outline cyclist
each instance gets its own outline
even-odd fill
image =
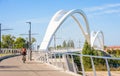
[[[26,48],[22,48],[21,53],[23,57],[22,58],[24,64],[26,60],[26,51],[27,53]]]

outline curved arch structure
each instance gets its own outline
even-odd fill
[[[91,35],[91,47],[94,47],[94,44],[97,38],[98,38],[100,46],[102,46],[98,49],[103,50],[104,50],[104,36],[102,31],[97,31],[99,32],[92,32]],[[101,37],[98,36],[101,35]]]
[[[79,9],[76,9],[68,11],[61,10],[56,13],[51,20],[48,26],[46,33],[42,42],[40,46],[39,50],[48,50],[48,46],[49,46],[53,36],[55,33],[64,22],[68,17],[72,17],[78,25],[80,28],[85,38],[88,42],[90,45],[90,31],[88,22],[86,17],[83,11]],[[88,31],[85,32],[80,23],[78,19],[76,19],[78,18],[73,15],[76,13],[83,17],[84,21],[85,21],[86,29]]]

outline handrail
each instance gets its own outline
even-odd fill
[[[108,59],[116,60],[120,60],[120,58],[113,57],[101,56],[86,55],[79,54],[66,52],[66,53],[57,52],[43,51],[40,51],[36,52],[36,61],[41,61],[41,62],[50,64],[55,66],[64,70],[74,72],[72,73],[77,73],[77,70],[78,66],[77,68],[73,57],[74,56],[78,56],[80,59],[81,67],[82,71],[82,75],[85,76],[86,76],[86,74],[84,68],[83,61],[82,57],[89,57],[90,58],[93,71],[94,76],[96,76],[96,71],[94,61],[93,57],[94,58],[100,58],[105,60],[107,70],[108,74],[108,76],[111,76],[110,67],[108,61]]]
[[[20,55],[21,50],[19,49],[10,49],[4,48],[3,50],[3,47],[0,51],[0,57],[4,54],[8,55],[13,54],[18,54],[19,53]]]

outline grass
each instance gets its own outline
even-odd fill
[[[12,53],[8,53],[6,54],[0,54],[0,58],[1,57],[9,55],[12,55]]]

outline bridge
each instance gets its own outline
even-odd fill
[[[60,75],[65,76],[75,76],[68,73],[66,73],[61,70],[50,66],[46,64],[36,62],[32,62],[31,60],[31,62],[27,61],[26,64],[22,63],[22,59],[21,61],[22,56],[18,56],[14,57],[4,60],[0,63],[0,76],[62,76]]]
[[[27,57],[27,62],[25,63],[22,62],[22,56],[20,55],[17,54],[19,53],[12,52],[13,54],[12,56],[10,55],[5,56],[6,57],[8,58],[6,59],[5,57],[5,59],[0,62],[0,76],[17,76],[15,75],[19,76],[23,75],[24,76],[24,75],[29,76],[62,76],[60,75],[67,76],[87,76],[85,75],[90,76],[119,76],[120,74],[120,72],[118,71],[110,71],[110,69],[108,61],[109,59],[116,60],[120,60],[120,58],[105,57],[97,56],[84,55],[72,53],[63,52],[65,53],[57,52],[58,53],[54,52],[39,51],[36,51],[32,52],[32,61],[29,61]],[[94,60],[92,59],[97,58],[99,58],[97,59],[101,58],[105,60],[107,71],[96,71],[95,69]],[[84,70],[84,66],[82,62],[82,57],[86,56],[84,57],[90,57],[91,61],[92,69],[92,71],[86,71]],[[75,64],[75,60],[74,56],[78,56],[79,57],[80,65],[81,65],[81,69],[79,69],[80,66],[77,66],[76,62]],[[0,58],[2,58],[1,56]],[[4,55],[3,57],[4,58]]]
[[[74,10],[67,11],[65,10],[61,10],[56,13],[51,20],[46,31],[46,33],[40,46],[39,50],[35,51],[32,51],[32,61],[28,60],[27,61],[24,65],[21,60],[20,51],[19,49],[15,50],[11,49],[2,50],[1,53],[12,53],[12,57],[11,58],[8,54],[9,58],[6,56],[8,59],[5,58],[5,60],[1,61],[0,66],[0,76],[14,76],[18,75],[35,76],[62,76],[60,75],[67,76],[119,76],[120,74],[120,72],[118,71],[111,71],[109,61],[112,60],[120,60],[120,58],[107,57],[97,56],[87,55],[83,55],[79,53],[72,53],[75,52],[80,52],[83,50],[81,49],[57,50],[51,51],[48,49],[50,44],[53,37],[53,36],[59,28],[64,22],[68,17],[72,17],[73,20],[77,23],[80,28],[85,39],[91,46],[92,47],[103,51],[104,49],[104,36],[102,31],[92,32],[90,31],[88,22],[86,16],[82,10],[78,9],[74,9]],[[106,71],[96,71],[94,60],[95,59],[103,59],[106,67]],[[92,68],[91,71],[85,71],[85,68],[83,62],[83,57],[89,57],[90,59],[91,64]],[[83,28],[79,20],[74,14],[79,14],[83,19],[85,23],[86,29],[83,29]],[[94,44],[97,39],[98,41],[100,46],[98,47]],[[79,64],[76,64],[76,58],[77,56]],[[4,55],[3,57],[0,58],[4,58]],[[29,59],[28,57],[27,59]],[[29,53],[29,50],[28,51]]]

